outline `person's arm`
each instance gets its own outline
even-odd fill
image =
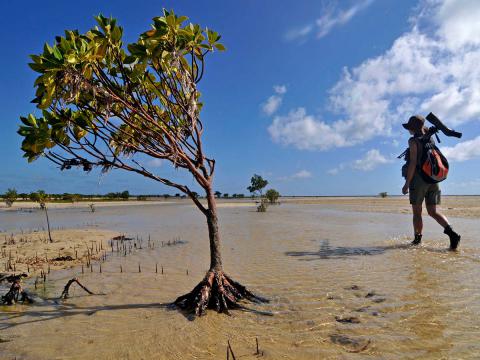
[[[410,184],[413,179],[415,172],[417,164],[417,144],[414,139],[410,139],[409,142],[409,166],[407,171],[407,175],[405,183],[402,189],[402,193],[404,194],[408,194]]]

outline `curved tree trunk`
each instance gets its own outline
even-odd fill
[[[231,279],[223,270],[221,254],[221,248],[216,205],[214,194],[210,185],[206,190],[207,196],[208,208],[205,214],[207,219],[210,247],[210,267],[204,279],[189,293],[180,297],[175,300],[175,305],[184,310],[195,313],[195,315],[200,316],[204,314],[207,308],[215,309],[219,313],[223,312],[229,315],[229,309],[241,308],[242,307],[238,302],[243,299],[258,303],[263,302],[268,302],[268,300],[255,295],[248,290],[247,288]]]

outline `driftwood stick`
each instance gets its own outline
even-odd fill
[[[227,340],[228,347],[232,356],[232,359],[235,360],[236,360],[236,358],[232,348],[229,340]]]
[[[69,280],[65,286],[63,291],[60,297],[60,299],[67,299],[69,296],[69,290],[71,286],[73,283],[77,283],[81,288],[89,294],[91,295],[95,295],[95,294],[83,285],[81,284],[77,278],[73,278]]]

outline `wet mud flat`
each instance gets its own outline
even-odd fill
[[[475,359],[480,351],[480,301],[479,296],[480,226],[476,220],[459,218],[452,221],[463,234],[460,252],[447,252],[448,240],[435,225],[427,219],[423,246],[414,249],[406,245],[410,240],[410,217],[406,215],[344,211],[321,204],[293,204],[285,203],[261,214],[246,206],[220,208],[220,219],[225,270],[257,293],[271,299],[270,303],[251,307],[258,311],[234,311],[231,317],[211,312],[195,321],[167,305],[178,296],[191,290],[205,274],[209,261],[208,240],[204,218],[188,205],[152,206],[136,206],[134,212],[127,206],[98,209],[93,218],[80,210],[58,213],[52,209],[51,221],[60,226],[92,227],[129,234],[138,234],[143,240],[142,248],[128,248],[128,255],[110,248],[104,261],[92,261],[92,266],[82,272],[80,266],[50,272],[46,285],[33,292],[37,300],[35,304],[2,307],[0,323],[0,357],[8,359],[81,359],[90,358],[113,359],[226,359],[228,341],[237,359],[295,359],[418,358],[427,359],[452,358]],[[57,301],[65,284],[73,275],[97,295],[88,295],[73,284],[70,299]],[[32,289],[31,279],[26,281],[26,288]]]

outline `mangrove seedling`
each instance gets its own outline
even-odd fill
[[[11,188],[10,187],[4,195],[4,199],[7,206],[7,207],[11,207],[18,197],[18,194],[16,190],[17,189]]]
[[[46,218],[49,240],[51,243],[53,242],[51,234],[49,219],[47,206],[46,203],[48,202],[49,198],[48,194],[46,194],[46,192],[42,190],[38,190],[37,192],[32,192],[30,195],[30,200],[34,201],[39,203],[40,208],[44,210]]]
[[[277,190],[273,189],[270,189],[266,191],[265,196],[269,202],[271,204],[275,204],[280,196],[279,192]]]
[[[254,197],[257,193],[259,195],[260,199],[260,203],[256,210],[259,212],[265,212],[267,208],[267,204],[263,196],[263,189],[268,185],[268,181],[262,178],[260,175],[254,174],[254,175],[251,179],[251,185],[247,187],[247,188]]]

